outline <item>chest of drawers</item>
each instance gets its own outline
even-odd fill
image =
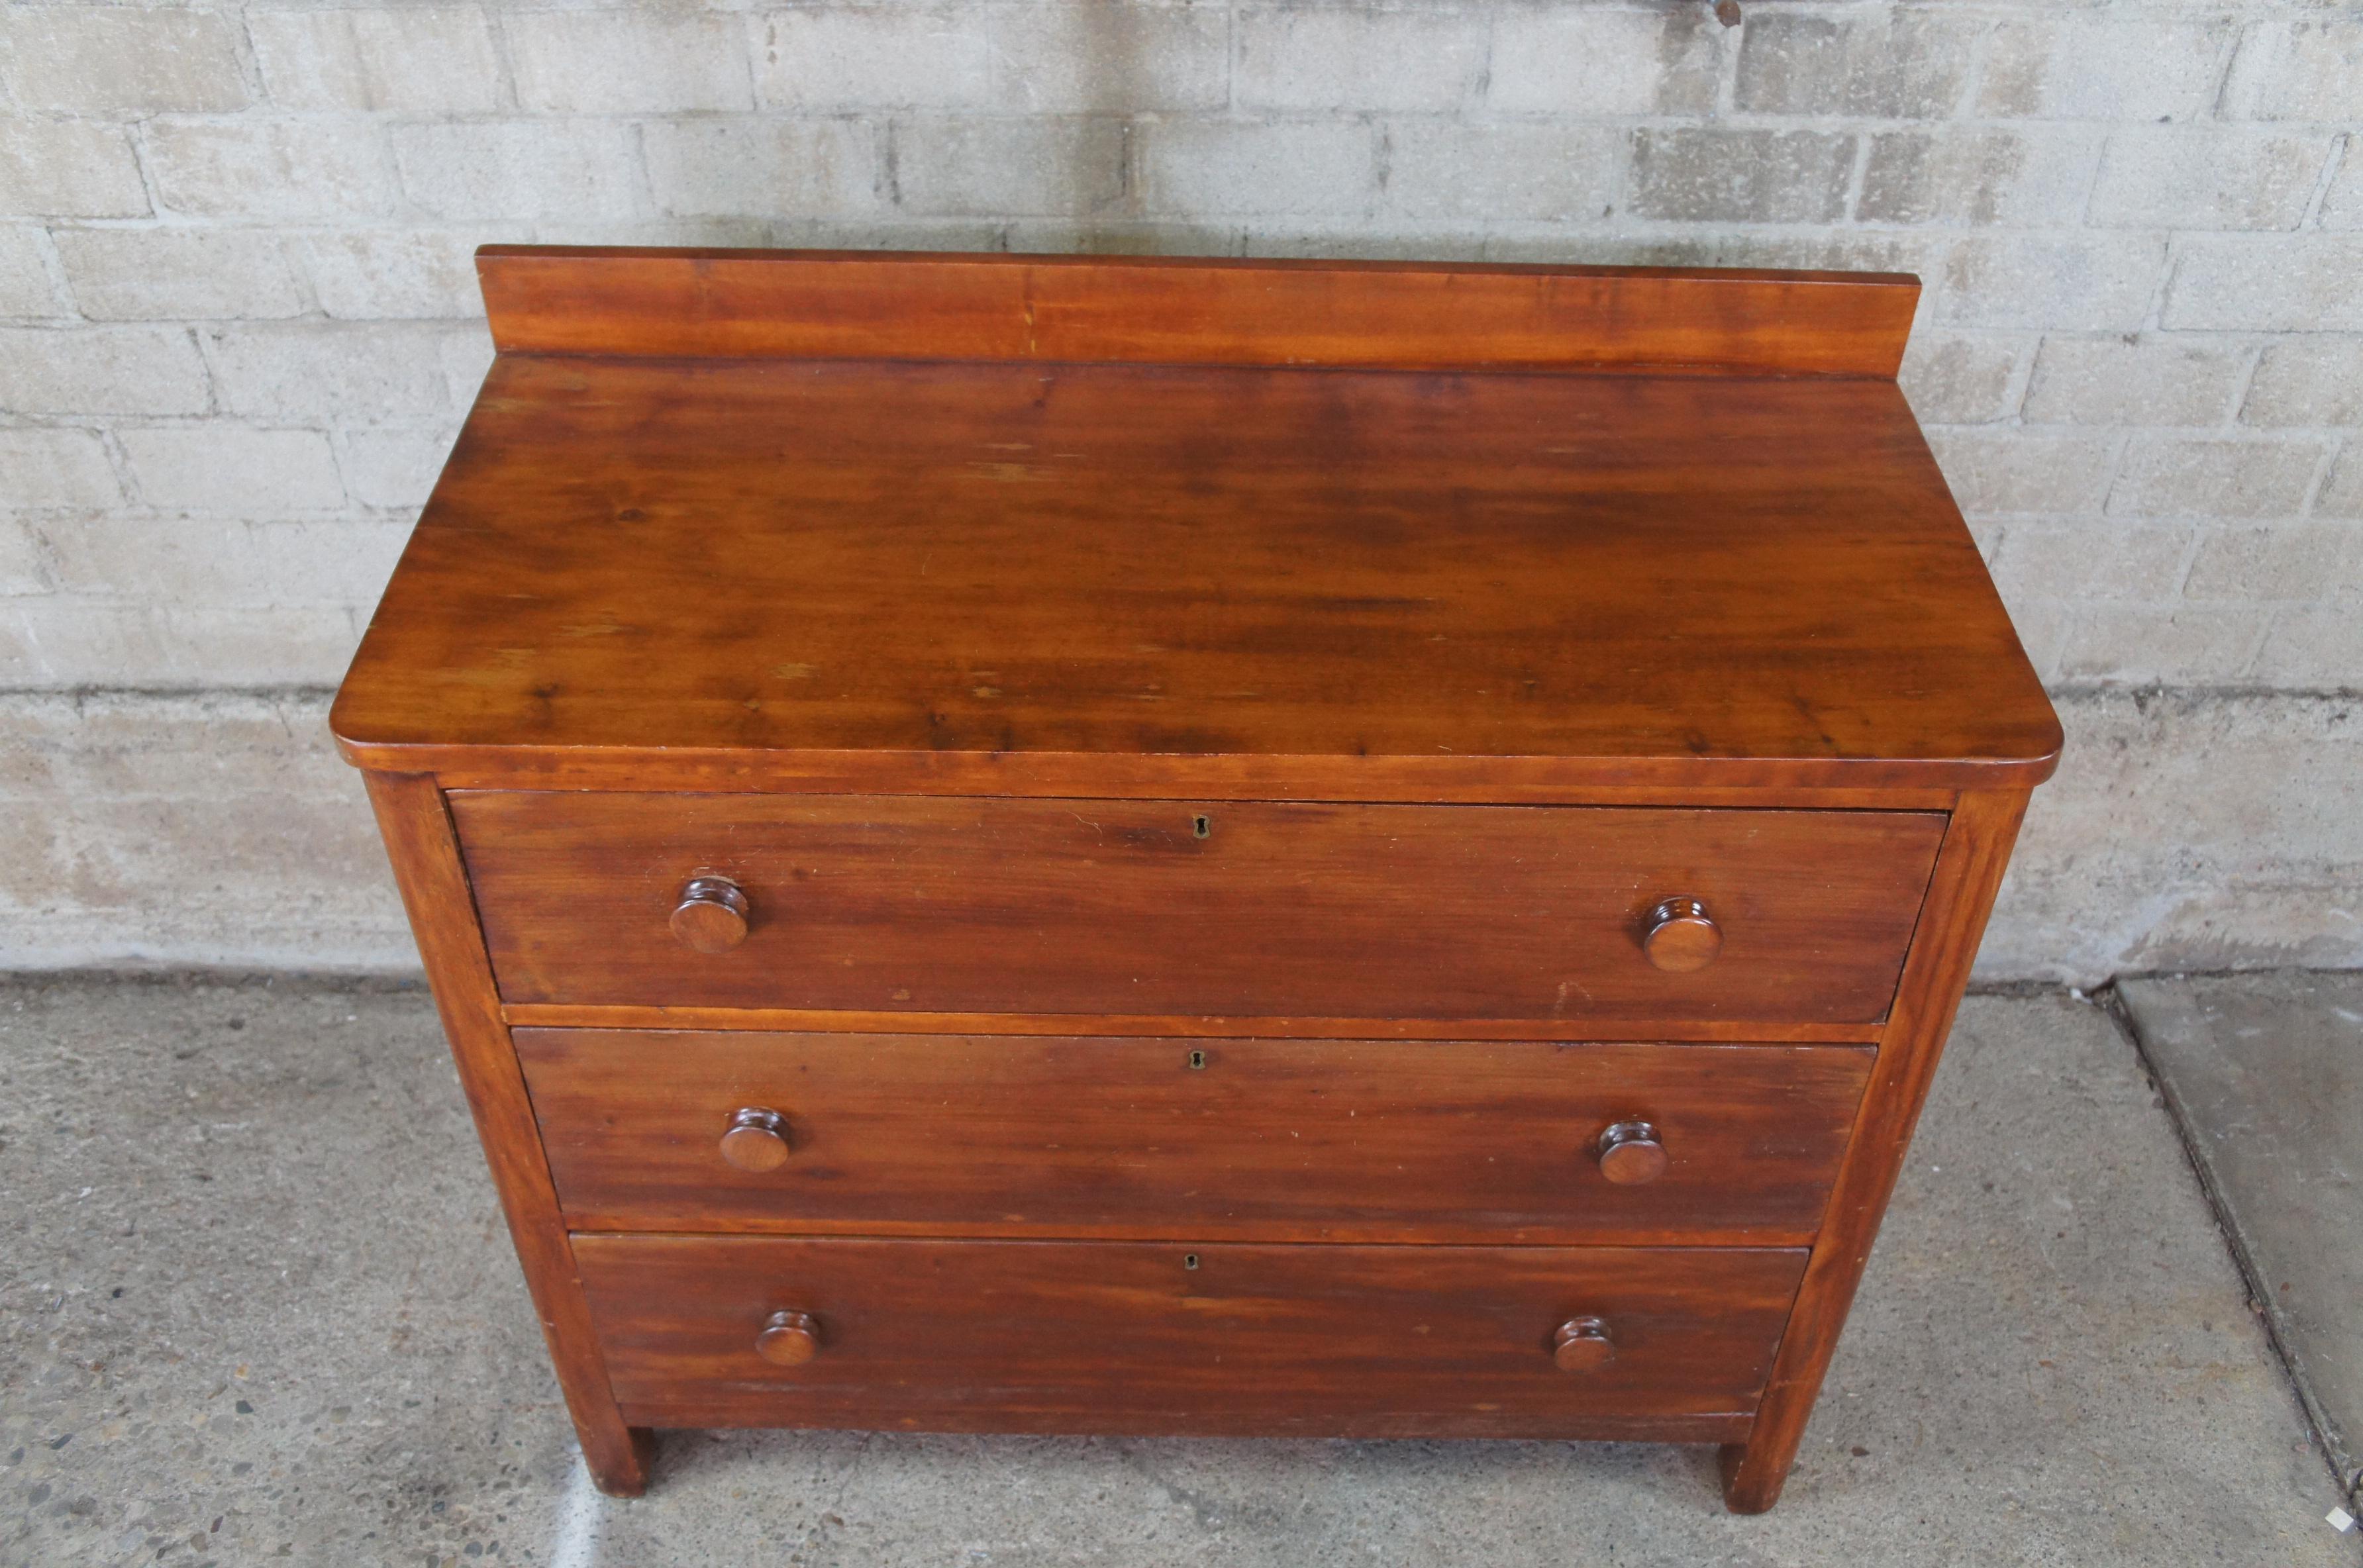
[[[997,1431],[1616,1438],[1719,1443],[1733,1508],[1770,1507],[1793,1456],[1926,1090],[2029,791],[2049,773],[2060,734],[1893,379],[1918,290],[1910,278],[1799,273],[491,248],[479,258],[498,356],[338,696],[333,728],[366,779],[569,1408],[601,1486],[642,1489],[655,1428],[737,1425]]]

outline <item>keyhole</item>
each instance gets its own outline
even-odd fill
[[[1188,1066],[1193,1070],[1203,1070],[1206,1065],[1206,1055],[1203,1050],[1193,1050],[1188,1055]]]
[[[1211,828],[1210,816],[1200,814],[1193,817],[1193,830],[1194,837],[1201,840],[1207,839],[1210,835]]]
[[[1197,1270],[1200,1265],[1199,1254],[1193,1253],[1185,1254],[1182,1261],[1185,1270]]]

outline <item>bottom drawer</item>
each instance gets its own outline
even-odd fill
[[[1804,1250],[1301,1245],[692,1237],[578,1233],[573,1245],[619,1406],[630,1424],[660,1427],[769,1426],[960,1431],[1632,1438],[1708,1442],[1745,1435],[1806,1259]]]

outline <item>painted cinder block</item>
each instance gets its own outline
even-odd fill
[[[610,11],[522,10],[506,13],[503,21],[520,107],[531,113],[568,115],[746,110],[753,107],[753,88],[744,49],[744,28],[738,17],[683,9],[652,7]]]
[[[2112,514],[2161,516],[2195,514],[2244,519],[2295,516],[2300,513],[2326,452],[2321,441],[2302,439],[2221,439],[2163,434],[2142,434],[2132,440],[2105,504]]]
[[[2069,13],[2058,7],[2036,6],[1999,20],[1990,39],[1977,107],[1985,116],[2113,120],[2144,123],[2198,119],[2209,113],[2216,102],[2238,35],[2229,19]]]
[[[1726,51],[1736,47],[1736,35],[1716,24],[1706,6],[1652,6],[1636,8],[1530,4],[1503,6],[1495,15],[1484,105],[1492,114],[1567,116],[1581,119],[1647,115],[1698,116],[1714,109]]]
[[[62,229],[53,238],[68,285],[80,314],[94,320],[183,321],[288,317],[305,314],[309,304],[286,254],[287,241],[277,228],[173,227]]]
[[[726,217],[773,210],[838,220],[880,212],[888,203],[884,187],[886,127],[852,117],[793,118],[731,116],[649,123],[642,128],[642,146],[655,206],[667,215]]]
[[[1620,204],[1628,137],[1614,127],[1512,121],[1470,124],[1437,116],[1393,121],[1384,127],[1382,212],[1416,221],[1454,224],[1517,221],[1595,225],[1609,218]]]
[[[1261,122],[1159,120],[1138,127],[1137,156],[1145,210],[1156,215],[1276,215],[1316,218],[1367,212],[1377,193],[1378,139],[1374,128],[1359,123],[1327,120]]]
[[[895,201],[900,209],[913,214],[976,216],[1090,214],[1116,208],[1126,197],[1129,136],[1125,122],[1099,116],[1036,116],[1021,118],[952,118],[927,116],[897,121],[891,129]]]
[[[460,329],[438,324],[353,324],[304,323],[210,327],[204,334],[206,355],[218,378],[223,407],[228,414],[262,422],[335,424],[414,423],[451,409],[457,401],[446,356],[448,340]]]
[[[2258,132],[2219,126],[2178,125],[2121,129],[2110,134],[2086,217],[2093,226],[2232,230],[2288,230],[2297,227],[2338,141],[2328,134],[2302,135]]]
[[[19,320],[53,319],[71,313],[45,255],[45,231],[31,224],[0,224],[0,317]]]
[[[6,20],[7,50],[0,56],[0,67],[16,106],[31,111],[128,116],[178,112],[226,112],[246,105],[250,98],[239,57],[237,18],[220,11],[169,6],[58,5],[12,6]]]
[[[2160,323],[2169,329],[2268,332],[2363,332],[2363,235],[2267,237],[2197,236],[2180,243]]]
[[[315,429],[262,429],[211,420],[203,425],[118,429],[115,438],[125,455],[137,495],[146,505],[166,511],[232,518],[272,517],[293,513],[344,509],[348,499],[326,434]]]
[[[2269,17],[2248,24],[2223,95],[2225,114],[2251,119],[2351,123],[2363,119],[2363,19],[2339,7],[2328,7],[2318,17]]]
[[[1633,133],[1630,207],[1638,216],[1676,221],[1736,223],[1828,223],[1841,215],[1856,153],[1856,138],[1850,135],[1807,130],[1647,128]]]
[[[477,7],[403,6],[377,9],[249,10],[246,23],[267,97],[285,109],[386,111],[419,114],[485,114],[501,104],[500,68],[489,18]]]
[[[98,433],[85,428],[25,427],[0,429],[0,472],[6,475],[7,504],[10,510],[101,509],[120,503],[124,495]]]
[[[338,222],[386,215],[394,207],[394,193],[379,129],[373,122],[357,117],[250,118],[233,119],[158,119],[142,129],[142,148],[160,205],[169,212],[197,218]]]
[[[0,209],[31,217],[105,218],[146,216],[151,209],[127,127],[92,121],[39,119],[0,116]]]
[[[2260,426],[2299,425],[2363,427],[2363,337],[2309,336],[2271,342],[2264,348],[2239,414],[2241,424]]]
[[[434,219],[514,221],[549,217],[581,223],[636,219],[649,214],[632,128],[627,121],[601,118],[528,118],[395,125],[389,134],[403,193],[416,209]]]
[[[1472,97],[1485,71],[1486,43],[1485,16],[1474,10],[1410,10],[1316,6],[1248,10],[1238,16],[1235,94],[1237,105],[1248,112],[1322,112],[1349,102],[1364,112],[1450,111]]]
[[[2193,341],[2169,335],[2091,336],[2047,335],[2036,358],[2023,411],[2028,421],[2102,425],[2214,425],[2226,419],[2249,366],[2251,352],[2243,342],[2202,338]]]
[[[206,412],[212,399],[206,369],[188,327],[176,325],[0,326],[0,409],[38,412],[45,415],[112,414],[193,414]]]
[[[2015,228],[2074,227],[2080,221],[2102,153],[2102,134],[2080,125],[2052,125],[2007,130],[1923,129],[1883,131],[1871,135],[1855,215],[1866,223],[1994,226]]]
[[[1942,7],[1881,7],[1824,15],[1768,10],[1747,21],[1734,97],[1737,107],[1747,112],[1880,118],[1946,118],[1958,105],[1971,73],[1974,46],[1984,28],[1982,17],[1949,14]]]

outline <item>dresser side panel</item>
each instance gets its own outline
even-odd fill
[[[2027,803],[2025,792],[1964,794],[1951,818],[1877,1061],[1749,1440],[1723,1451],[1726,1502],[1736,1512],[1764,1512],[1778,1499],[1846,1320],[1936,1072]]]
[[[627,1427],[614,1399],[523,1077],[496,997],[458,845],[441,792],[431,777],[371,773],[366,782],[453,1057],[587,1463],[603,1491],[635,1496],[646,1487],[651,1448],[649,1433]]]

